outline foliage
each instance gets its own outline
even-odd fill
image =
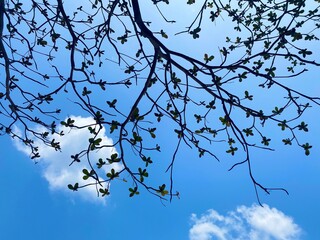
[[[183,144],[197,149],[200,157],[207,156],[220,160],[210,145],[221,145],[227,154],[238,158],[230,170],[239,165],[246,164],[256,191],[260,189],[268,193],[272,190],[282,188],[268,188],[260,184],[253,175],[251,153],[256,148],[272,150],[271,145],[274,140],[268,137],[267,125],[285,133],[285,137],[279,140],[285,145],[297,145],[309,156],[312,144],[299,141],[298,132],[308,132],[308,124],[298,119],[312,106],[320,106],[320,98],[308,95],[291,87],[287,80],[300,77],[306,70],[320,66],[311,48],[319,41],[319,4],[315,1],[296,0],[284,1],[273,0],[185,1],[183,8],[200,6],[187,28],[172,33],[166,29],[155,29],[142,9],[144,4],[153,4],[164,27],[176,26],[176,21],[167,20],[165,9],[169,9],[173,2],[168,0],[138,0],[80,1],[76,7],[60,0],[53,1],[41,0],[26,1],[12,0],[0,0],[0,55],[1,73],[0,98],[1,116],[0,129],[2,134],[8,134],[23,141],[31,150],[33,160],[41,156],[34,142],[35,137],[57,150],[63,150],[53,136],[65,134],[56,130],[59,123],[70,129],[87,128],[92,136],[88,141],[88,148],[71,156],[71,163],[76,164],[81,161],[89,161],[91,169],[83,169],[83,179],[94,179],[98,193],[104,196],[111,192],[101,184],[126,176],[134,185],[129,187],[129,197],[137,196],[141,187],[162,198],[177,196],[174,186],[173,169],[179,150]],[[149,184],[150,173],[149,168],[155,163],[154,152],[167,151],[165,144],[158,141],[157,136],[165,129],[168,138],[174,138],[177,142],[167,166],[169,181],[162,179],[160,184]],[[184,52],[173,50],[169,43],[180,37],[193,39],[195,45],[206,30],[210,30],[215,51],[210,45],[207,52],[200,53],[202,57],[193,57]],[[69,118],[65,121],[64,102],[66,98],[79,111],[94,118],[96,123],[84,126]],[[216,29],[222,23],[233,27],[232,36],[227,36],[222,46],[215,45]],[[104,159],[90,159],[91,152],[102,148],[116,148],[117,152]],[[257,99],[259,95],[268,96],[274,90],[282,93],[283,98],[264,106]],[[117,172],[113,168],[104,178],[97,174],[98,168],[115,163],[122,163],[123,170]],[[106,128],[114,141],[113,145],[103,145],[102,139],[97,137],[102,128]],[[67,186],[75,191],[82,187],[76,182]],[[18,134],[13,127],[18,124],[23,127],[22,134]],[[45,126],[46,132],[39,132],[35,126]],[[132,153],[140,163],[131,164]]]

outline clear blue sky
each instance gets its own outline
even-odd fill
[[[175,186],[180,192],[180,199],[174,198],[172,202],[164,202],[142,190],[140,195],[133,198],[128,197],[128,188],[130,184],[119,181],[111,187],[112,195],[104,200],[96,198],[94,191],[71,192],[65,187],[68,179],[77,179],[76,171],[65,167],[69,162],[70,152],[56,153],[47,150],[42,160],[36,165],[31,161],[22,146],[14,142],[7,136],[1,137],[0,178],[1,185],[0,206],[0,239],[16,240],[29,239],[37,240],[78,239],[111,239],[169,240],[250,239],[300,239],[313,240],[320,239],[320,177],[319,144],[320,129],[319,125],[320,111],[315,107],[308,111],[304,119],[311,127],[305,138],[313,145],[311,155],[306,157],[301,149],[294,147],[285,148],[280,144],[275,143],[276,152],[257,151],[253,153],[253,170],[259,181],[269,187],[283,187],[289,191],[289,196],[282,192],[274,192],[270,195],[260,192],[261,202],[265,204],[263,208],[257,205],[254,189],[245,166],[241,166],[228,173],[228,169],[234,162],[235,158],[225,157],[221,163],[209,158],[197,159],[197,153],[185,148],[180,151],[175,167]],[[317,72],[311,71],[305,77],[298,79],[296,85],[303,84],[302,90],[313,95],[320,93],[320,84]],[[80,139],[87,139],[85,133],[73,133],[78,137],[79,142],[73,142],[66,138],[63,143],[73,150],[79,145],[87,144]],[[157,164],[159,168],[152,170],[163,176],[163,165]],[[196,55],[199,48],[189,48],[186,41],[185,46]],[[276,139],[279,132],[271,130],[270,137]],[[86,116],[76,117],[80,121],[89,121]],[[173,43],[174,48],[182,48],[179,44]],[[166,144],[175,142],[172,138]],[[76,111],[70,114],[78,116]],[[170,158],[170,151],[166,156]],[[277,101],[276,95],[273,101]]]

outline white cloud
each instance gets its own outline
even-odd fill
[[[60,144],[62,151],[55,151],[53,148],[46,146],[38,140],[35,140],[35,144],[39,146],[39,151],[41,156],[40,163],[43,167],[43,175],[48,182],[51,190],[58,190],[71,192],[67,187],[68,184],[78,182],[80,185],[89,183],[89,180],[85,181],[81,178],[83,177],[82,169],[86,168],[89,169],[88,161],[84,158],[82,158],[80,163],[76,162],[70,166],[71,160],[70,156],[76,154],[82,150],[87,149],[88,145],[88,139],[92,136],[87,128],[79,129],[71,129],[60,125],[56,128],[58,132],[62,131],[66,134],[62,137],[58,136],[54,137],[56,142],[60,142]],[[84,200],[104,202],[106,201],[102,198],[97,198],[96,186],[90,186],[81,189],[72,195],[80,195]],[[90,158],[95,160],[101,158],[105,160],[107,158],[112,154],[116,152],[115,148],[111,147],[109,148],[104,148],[90,154]],[[82,126],[94,123],[93,118],[89,117],[88,118],[71,116],[70,118],[74,120],[76,125]],[[104,144],[107,145],[112,145],[113,141],[105,135],[106,133],[104,127],[99,133],[98,137],[103,139],[100,145]],[[25,146],[19,141],[15,141],[16,148],[28,155],[30,155],[30,149]],[[112,166],[102,168],[100,174],[106,174],[112,167],[116,170],[120,170],[121,166],[120,164],[112,164]],[[42,131],[39,127],[37,130]]]
[[[282,212],[275,208],[271,208],[267,205],[263,205],[263,207],[256,205],[252,205],[251,207],[241,206],[236,209],[236,211],[229,212],[224,216],[212,209],[208,210],[205,214],[200,217],[192,213],[191,220],[193,224],[189,232],[189,236],[190,240],[209,240],[213,239],[222,240],[248,240],[246,239],[255,240],[298,240],[302,231],[300,227],[295,223],[291,217],[287,216]]]

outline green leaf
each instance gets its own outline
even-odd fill
[[[83,169],[82,171],[85,175],[89,175],[89,171],[87,169]]]
[[[230,146],[235,143],[235,140],[233,138],[229,138],[228,141],[228,143]]]
[[[248,137],[249,136],[253,136],[254,135],[252,129],[250,128],[245,128],[247,129],[243,129],[243,131],[246,135]]]
[[[128,35],[126,34],[124,34],[124,35],[117,38],[117,40],[120,40],[121,44],[123,44],[127,42]]]
[[[158,113],[154,113],[154,114],[157,118],[157,122],[160,122],[162,118],[164,115],[160,112]]]
[[[105,160],[104,162],[102,158],[99,158],[98,163],[96,163],[97,167],[100,168],[106,164]]]
[[[108,157],[107,159],[110,164],[117,162],[120,162],[121,160],[122,159],[118,158],[118,154],[116,153],[112,154],[109,159]]]
[[[132,65],[133,66],[128,66],[126,70],[125,69],[125,73],[129,74],[133,72],[134,72],[134,66]]]
[[[286,123],[288,121],[284,120],[280,123],[278,123],[278,126],[280,126],[282,131],[283,131],[287,128],[285,127],[288,127]]]
[[[129,188],[129,192],[130,191],[129,197],[133,197],[135,195],[139,195],[138,188],[139,187],[135,187],[133,188]]]
[[[204,60],[206,64],[214,59],[214,56],[213,55],[209,56],[206,52],[206,54],[204,54]]]
[[[184,134],[182,130],[174,129],[174,131],[177,135],[179,139],[180,138],[184,136]]]
[[[133,132],[133,138],[130,139],[131,143],[134,145],[137,143],[142,141],[142,137],[136,132]]]
[[[200,37],[199,32],[200,34],[201,28],[199,27],[195,28],[194,30],[190,31],[190,34],[194,37],[192,38],[196,39]]]
[[[110,178],[111,181],[113,179],[119,177],[119,173],[117,172],[112,168],[109,173],[106,174],[107,177]]]
[[[214,100],[213,100],[209,102],[207,106],[206,104],[206,108],[215,109],[216,109],[215,102]]]
[[[110,108],[115,108],[115,104],[117,103],[117,99],[112,100],[111,102],[109,101],[107,101],[107,105],[108,104]]]
[[[238,149],[237,147],[230,146],[230,149],[225,152],[228,153],[229,153],[233,156]]]
[[[245,91],[245,98],[251,101],[252,99],[253,101],[253,95],[249,95],[249,92],[247,91]]]
[[[74,125],[75,120],[72,120],[70,117],[69,119],[68,117],[67,122],[63,121],[60,122],[60,124],[66,127],[73,127]]]
[[[77,183],[73,184],[75,185],[69,184],[68,183],[68,188],[73,191],[77,191],[79,187],[79,184]]]
[[[153,162],[150,157],[147,157],[143,156],[142,159],[146,164],[146,166],[147,168],[149,164],[153,163]]]
[[[308,132],[308,124],[306,124],[306,123],[302,121],[300,125],[297,126],[299,130],[304,130],[302,131]]]
[[[166,186],[165,184],[161,184],[163,185],[159,186],[159,190],[156,191],[161,194],[163,196],[167,195],[169,193],[166,189],[165,190]]]
[[[274,114],[279,115],[283,112],[283,108],[280,108],[280,109],[277,107],[276,106],[274,110],[272,110],[273,115]]]
[[[99,191],[101,194],[102,192],[102,197],[109,195],[110,195],[110,193],[108,189],[106,188],[102,189],[104,188],[100,188]]]
[[[37,45],[42,45],[40,46],[45,47],[47,45],[47,41],[43,40],[45,39],[39,38],[37,41]]]
[[[88,87],[84,87],[83,89],[82,96],[86,96],[92,93],[92,91],[90,91],[86,88]]]
[[[269,144],[271,140],[271,139],[264,136],[263,135],[261,143],[266,146],[269,146]]]
[[[83,178],[83,180],[86,180],[90,177],[88,175],[84,175]]]
[[[143,120],[143,117],[139,115],[139,109],[137,106],[132,112],[131,116],[130,117],[130,121],[135,122],[133,121]]]
[[[95,114],[94,120],[98,123],[99,123],[99,124],[103,122],[104,120],[103,116],[100,111],[97,111]]]
[[[298,52],[300,55],[301,53],[304,58],[308,55],[311,55],[312,53],[313,52],[306,50],[308,49],[303,49]]]
[[[97,148],[97,146],[99,146],[102,140],[102,138],[96,138],[98,139],[90,138],[89,137],[90,149],[93,150]]]
[[[152,138],[156,138],[156,136],[154,132],[156,131],[156,128],[148,128],[148,132],[149,132]]]
[[[196,117],[196,122],[198,123],[202,121],[202,117],[200,115],[196,114],[194,114],[195,119]]]
[[[302,145],[302,147],[305,151],[305,155],[308,155],[306,156],[310,155],[310,150],[312,147],[313,146],[309,145],[309,143],[306,143]]]
[[[286,145],[292,145],[292,140],[288,138],[287,139],[283,139],[282,142]]]
[[[168,35],[162,30],[161,29],[160,33],[163,38],[167,39],[168,37]]]
[[[271,77],[275,77],[275,73],[276,67],[272,67],[270,68],[266,68],[265,71],[267,72],[267,76],[268,75]]]
[[[52,41],[55,42],[56,42],[56,41],[61,35],[57,33],[53,33],[51,36]]]
[[[83,169],[82,171],[84,175],[83,178],[83,180],[86,180],[95,174],[94,170],[91,170],[90,173],[87,169]]]
[[[143,182],[144,181],[144,177],[148,177],[149,175],[146,169],[143,169],[143,170],[140,168],[138,169],[140,177],[140,181]]]
[[[112,120],[112,122],[110,128],[110,133],[113,133],[115,129],[118,129],[119,124],[120,126],[119,122]]]
[[[223,117],[219,117],[219,119],[223,125],[226,125],[227,127],[231,126],[231,125],[230,121],[229,121],[227,116]]]

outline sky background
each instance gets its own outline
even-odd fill
[[[260,199],[264,207],[259,206],[246,167],[241,166],[228,173],[235,160],[227,156],[220,162],[207,158],[197,159],[197,153],[185,147],[180,151],[175,167],[175,187],[180,193],[180,199],[174,198],[172,202],[163,201],[141,189],[140,195],[133,198],[128,197],[128,184],[120,180],[111,186],[112,195],[103,199],[96,197],[96,192],[91,189],[84,189],[73,193],[65,187],[73,179],[82,179],[78,173],[84,165],[69,168],[70,155],[79,148],[88,142],[88,131],[71,131],[60,142],[69,148],[61,153],[43,148],[43,157],[37,165],[28,158],[28,152],[22,145],[6,136],[0,138],[1,149],[0,168],[1,193],[0,198],[0,239],[18,240],[23,239],[46,240],[67,239],[139,239],[143,240],[178,239],[202,240],[217,239],[277,239],[281,240],[298,239],[314,240],[320,238],[320,178],[319,174],[320,166],[319,156],[320,148],[318,137],[320,133],[319,119],[320,115],[319,108],[314,107],[306,113],[304,119],[309,125],[310,132],[305,137],[313,146],[310,157],[305,156],[303,151],[295,146],[287,147],[275,144],[276,152],[256,151],[252,153],[253,170],[259,182],[271,187],[283,187],[289,191],[289,196],[283,192],[275,191],[270,196],[260,191]],[[320,89],[319,73],[310,70],[305,76],[290,84],[297,85],[303,91],[312,95],[318,94]],[[88,122],[93,121],[87,116],[79,116],[76,110],[69,109],[78,121]],[[197,56],[199,48],[189,48],[193,42],[186,42],[185,47]],[[102,134],[105,142],[112,141],[103,130]],[[277,139],[279,131],[273,131],[269,137]],[[159,163],[159,177],[163,176],[163,166]],[[96,153],[105,156],[117,150]],[[181,48],[181,44],[171,43],[177,49]],[[174,143],[175,139],[168,139],[166,144]],[[222,151],[218,145],[216,152]],[[181,18],[187,17],[181,13]],[[278,96],[273,96],[275,102]],[[192,14],[191,10],[185,14]],[[170,151],[166,156],[170,158]],[[75,143],[74,138],[79,139]]]

